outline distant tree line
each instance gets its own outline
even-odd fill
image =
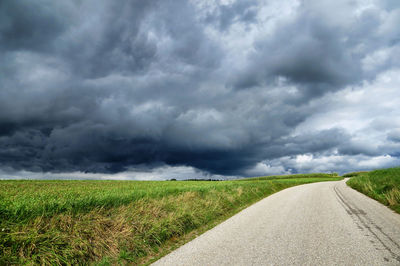
[[[210,179],[212,178],[208,179],[200,179],[192,178],[194,179],[190,179],[178,180],[181,181],[223,181],[219,179]],[[173,178],[168,180],[166,181],[177,181],[177,179]]]

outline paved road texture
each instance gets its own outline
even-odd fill
[[[400,265],[400,216],[384,206],[347,186],[344,181],[307,184],[290,188],[269,196],[246,209],[190,242],[154,263],[154,265]]]

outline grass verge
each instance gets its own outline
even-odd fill
[[[350,180],[346,181],[349,186],[370,197],[377,200],[383,204],[388,206],[392,209],[398,213],[400,213],[400,167],[396,168],[393,168],[377,170],[369,172],[362,172],[355,175]]]
[[[319,181],[340,180],[338,176],[321,174],[309,176],[289,176],[272,179],[268,178],[244,181],[196,182],[170,181],[149,182],[143,181],[0,181],[0,265],[9,264],[104,264],[146,264],[156,259],[253,203],[273,193],[292,186]]]
[[[347,173],[341,176],[343,177],[347,177],[351,178],[349,177],[354,177],[364,174],[368,173],[368,171],[360,171],[356,172],[353,172]]]

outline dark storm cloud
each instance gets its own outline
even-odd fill
[[[345,155],[359,155],[376,156],[381,154],[382,150],[377,147],[372,147],[366,143],[356,143],[350,141],[344,145],[341,145],[338,149],[339,153]]]
[[[73,172],[114,173],[128,170],[133,167],[190,166],[213,174],[244,175],[259,162],[310,153],[320,156],[332,152],[348,155],[361,154],[371,156],[379,154],[379,148],[364,147],[343,129],[336,128],[298,133],[295,129],[322,108],[310,101],[348,86],[371,80],[379,73],[397,65],[397,58],[399,30],[395,26],[400,17],[400,12],[393,11],[395,3],[387,1],[384,7],[368,8],[357,15],[352,14],[352,1],[344,1],[331,5],[326,1],[304,1],[289,15],[275,14],[269,17],[263,13],[263,6],[282,2],[236,1],[208,6],[199,1],[156,1],[145,1],[4,1],[0,2],[0,72],[0,168],[41,172]],[[396,141],[389,133],[388,140]]]
[[[68,21],[64,20],[66,14],[63,11],[63,6],[52,1],[48,1],[44,0],[40,1],[23,1],[2,1],[0,4],[0,48],[7,50],[16,50],[20,49],[39,50],[44,51],[49,48],[49,42],[51,43],[53,39],[61,34],[66,29]]]
[[[157,49],[154,41],[149,40],[148,36],[142,28],[146,18],[155,6],[156,1],[131,1],[111,2],[100,1],[99,3],[93,2],[79,4],[77,8],[82,9],[80,14],[74,16],[75,20],[79,23],[71,25],[70,32],[56,42],[57,48],[61,55],[68,60],[75,75],[90,78],[102,77],[111,73],[119,73],[128,74],[140,71],[144,71],[154,59]],[[86,15],[81,16],[86,13],[90,19],[87,19]]]

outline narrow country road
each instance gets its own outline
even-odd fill
[[[308,184],[290,188],[272,195],[251,206],[156,262],[154,265],[400,265],[400,216],[379,203],[348,187],[343,181]]]

